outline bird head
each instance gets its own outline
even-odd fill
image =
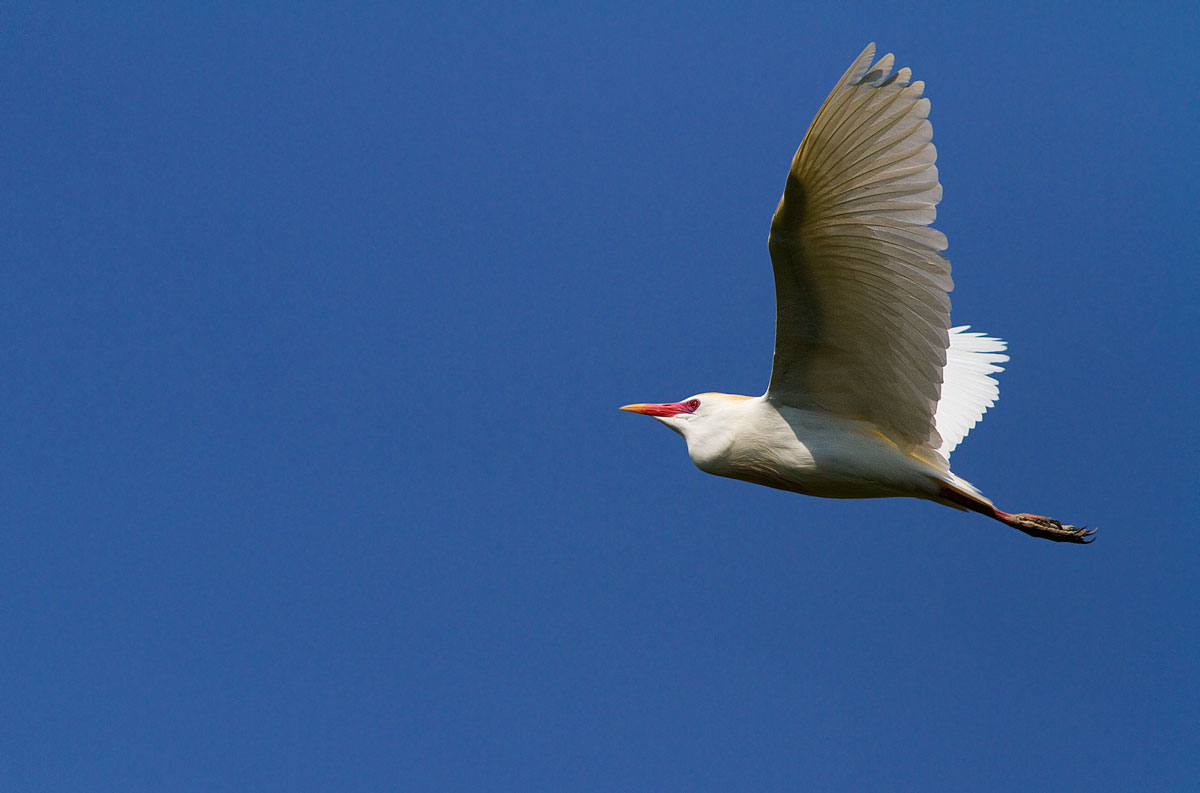
[[[657,403],[639,403],[622,406],[621,410],[652,416],[671,429],[687,437],[705,428],[720,422],[720,417],[732,406],[750,398],[744,396],[710,392],[694,395],[679,402]]]

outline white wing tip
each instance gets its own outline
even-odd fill
[[[946,459],[999,398],[998,381],[990,375],[1004,370],[1001,364],[1011,359],[1005,352],[1007,344],[1004,340],[979,332],[969,332],[970,325],[950,328],[946,365],[943,370],[942,392],[935,414],[935,427],[942,440],[938,450]]]

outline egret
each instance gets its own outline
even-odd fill
[[[994,375],[1008,358],[1003,340],[950,325],[951,267],[944,253],[947,237],[931,227],[942,194],[923,83],[911,80],[910,68],[895,70],[891,53],[875,61],[871,43],[842,76],[814,118],[793,159],[768,235],[777,302],[773,368],[766,393],[759,397],[704,392],[678,402],[630,404],[620,409],[652,416],[685,438],[691,461],[704,472],[803,494],[831,498],[914,497],[986,515],[1032,536],[1062,542],[1087,543],[1094,532],[1039,515],[1002,512],[973,485],[950,471],[949,456],[999,396]]]

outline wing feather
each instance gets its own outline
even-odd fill
[[[934,423],[948,347],[951,280],[945,236],[931,227],[941,192],[923,82],[912,82],[909,68],[896,70],[890,53],[873,63],[874,45],[869,45],[845,73],[815,117],[796,154],[771,229],[770,246],[777,291],[776,350],[768,397],[780,403],[829,411],[870,422],[900,445],[943,444]],[[962,413],[971,413],[979,399],[970,394]],[[955,429],[965,421],[956,417]]]
[[[1000,364],[1009,359],[1004,341],[978,332],[968,333],[969,326],[952,327],[946,365],[943,374],[942,395],[935,414],[935,422],[941,441],[938,451],[946,459],[998,398],[999,392],[997,381],[991,375],[1004,369]]]

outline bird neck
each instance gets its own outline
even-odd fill
[[[725,470],[738,437],[752,430],[755,414],[762,409],[762,398],[715,393],[703,395],[709,397],[709,408],[700,420],[689,423],[685,435],[691,460],[702,470],[719,475],[729,475]]]

